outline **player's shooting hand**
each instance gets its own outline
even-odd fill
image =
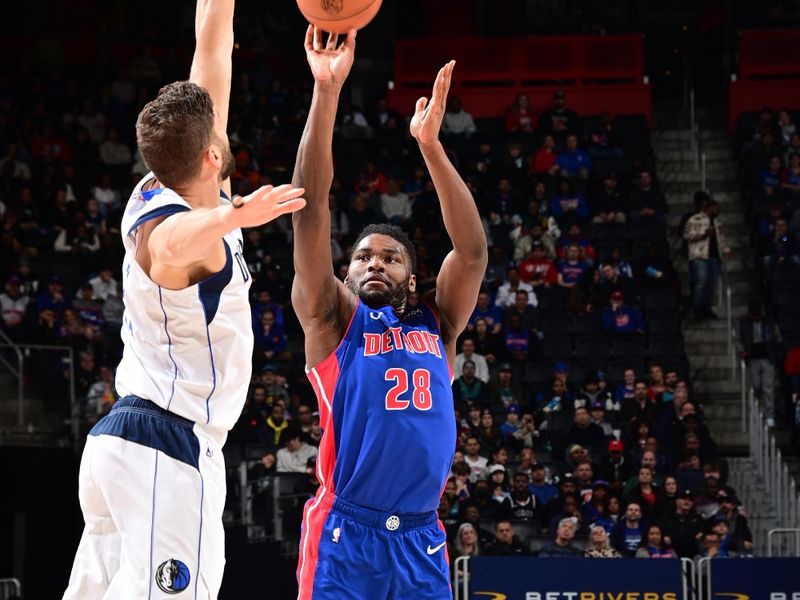
[[[351,29],[347,34],[343,43],[337,48],[339,35],[335,33],[328,34],[327,43],[323,43],[322,30],[310,24],[306,33],[305,44],[306,56],[313,75],[316,81],[322,83],[334,83],[342,85],[346,79],[354,62],[355,42],[357,33],[355,29]]]
[[[306,200],[300,197],[305,193],[304,188],[296,188],[289,184],[285,184],[277,187],[271,185],[263,186],[251,194],[245,197],[235,197],[232,204],[234,208],[232,215],[238,227],[256,227],[273,220],[282,215],[294,212],[306,206]]]
[[[455,61],[452,60],[440,69],[435,81],[430,102],[426,97],[422,97],[417,101],[415,113],[410,124],[410,132],[420,145],[426,145],[438,141],[439,133],[443,119]]]

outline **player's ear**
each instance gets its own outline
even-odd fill
[[[416,276],[412,273],[409,277],[409,281],[408,288],[409,292],[415,292],[416,290]]]
[[[207,148],[203,159],[207,161],[217,170],[221,170],[223,163],[223,157],[224,155],[221,148],[217,144],[212,142]]]

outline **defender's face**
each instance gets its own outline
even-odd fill
[[[404,308],[408,294],[416,290],[416,281],[411,269],[410,259],[403,245],[392,237],[381,234],[373,234],[365,237],[354,251],[347,275],[345,283],[367,306],[375,308],[386,305],[390,305],[396,308]]]

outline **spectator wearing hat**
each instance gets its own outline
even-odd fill
[[[660,527],[656,524],[651,524],[647,529],[647,533],[635,555],[636,558],[677,558],[675,552],[665,544]]]
[[[508,473],[505,465],[499,463],[495,463],[487,467],[487,479],[493,491],[493,497],[496,502],[501,502],[508,497],[510,488],[508,478]]]
[[[534,463],[531,467],[531,474],[529,488],[530,493],[536,498],[536,502],[539,507],[547,507],[559,494],[559,489],[553,484],[548,482],[546,478],[546,469],[544,465],[540,463]],[[570,485],[574,485],[571,481]]]
[[[488,396],[486,383],[476,377],[476,363],[471,360],[464,360],[460,377],[454,381],[452,385],[454,402],[456,406],[462,407],[468,404],[474,404],[481,405],[488,402]]]
[[[605,309],[602,314],[602,322],[604,331],[608,334],[643,334],[645,326],[642,316],[638,308],[631,306],[625,304],[625,297],[623,293],[619,291],[615,291],[610,294],[609,300],[610,302],[610,307]]]
[[[764,316],[760,301],[754,300],[749,303],[747,315],[741,318],[738,324],[736,345],[741,357],[745,361],[749,380],[757,395],[763,401],[768,427],[775,427],[775,373],[781,342],[781,336],[777,324],[771,319]]]
[[[728,526],[728,534],[730,538],[728,546],[732,551],[742,554],[753,552],[752,533],[749,527],[747,519],[738,509],[741,503],[736,495],[723,489],[718,492],[718,501],[720,508],[718,514],[726,519]]]
[[[602,427],[592,422],[588,408],[584,405],[574,407],[573,422],[567,433],[566,439],[566,443],[571,444],[578,444],[585,447],[599,451],[606,446],[606,436]]]
[[[554,93],[551,108],[543,113],[540,120],[541,128],[544,133],[553,135],[562,139],[567,133],[578,133],[579,125],[578,117],[575,111],[567,107],[566,100],[566,93],[562,90],[558,90]]]
[[[511,365],[504,362],[499,365],[499,369],[496,377],[489,382],[488,393],[492,407],[504,410],[515,404],[521,408],[529,406],[529,399],[524,389],[516,381]]]
[[[463,373],[463,365],[468,360],[473,362],[475,367],[475,377],[485,383],[489,383],[490,377],[489,367],[485,357],[475,352],[475,342],[470,338],[465,338],[462,343],[462,349],[461,353],[457,354],[455,360],[453,370],[454,373]]]
[[[576,535],[578,520],[574,517],[566,517],[559,520],[554,541],[543,546],[538,553],[538,557],[576,557],[581,555],[581,551],[573,545],[572,541]]]
[[[676,496],[676,508],[674,512],[663,514],[659,522],[665,543],[673,548],[679,558],[692,558],[698,553],[698,541],[703,528],[703,521],[694,510],[694,495],[691,490],[684,489]]]
[[[611,397],[609,392],[600,388],[600,377],[596,370],[591,369],[586,372],[581,390],[576,394],[575,401],[575,407],[584,406],[589,410],[594,403],[601,403],[604,407],[612,408],[609,404]]]
[[[625,223],[628,210],[628,203],[620,192],[618,176],[615,172],[609,172],[603,179],[602,186],[594,193],[589,192],[589,202],[592,209],[593,224],[621,223]]]
[[[506,410],[506,421],[500,425],[500,430],[503,441],[503,443],[506,443],[509,437],[513,437],[513,434],[521,428],[521,407],[517,404],[510,404]]]
[[[529,255],[522,260],[519,265],[519,271],[520,279],[525,282],[530,284],[535,290],[541,287],[547,288],[557,284],[557,272],[556,267],[552,260],[547,256],[547,249],[545,245],[542,241],[534,241]]]
[[[584,551],[583,555],[588,558],[622,558],[621,553],[611,546],[608,534],[605,528],[602,525],[596,524],[590,527],[589,545]]]
[[[493,542],[487,546],[485,554],[489,556],[525,556],[529,554],[528,550],[519,540],[516,536],[512,523],[508,519],[502,518],[496,522],[495,529],[495,538]]]
[[[54,275],[49,278],[47,287],[37,295],[35,300],[36,308],[40,314],[43,310],[48,309],[53,311],[57,319],[60,319],[64,310],[70,306],[70,303],[63,292],[63,288],[60,276]]]
[[[262,367],[259,382],[264,387],[265,393],[265,404],[270,407],[278,401],[282,401],[287,406],[289,402],[289,395],[286,389],[278,380],[278,369],[274,364],[268,363]]]
[[[605,417],[607,401],[606,403],[601,400],[596,400],[589,405],[590,418],[592,423],[602,428],[606,440],[613,438],[614,432],[612,424],[607,421]],[[610,402],[610,394],[608,397]]]
[[[633,468],[629,458],[625,455],[623,442],[615,439],[608,442],[608,453],[601,457],[597,470],[600,478],[609,482],[610,488],[620,494],[625,483],[629,479]]]
[[[536,498],[529,490],[530,481],[528,475],[523,472],[518,472],[513,476],[511,493],[503,502],[502,513],[504,517],[520,521],[535,522],[540,522],[540,512],[537,508],[537,503]]]
[[[29,296],[22,293],[21,288],[21,281],[18,276],[12,275],[6,281],[4,293],[0,294],[0,313],[2,314],[3,326],[3,330],[13,339],[20,339],[24,336],[25,316],[30,300]]]
[[[638,549],[641,542],[645,535],[646,528],[642,520],[643,518],[642,509],[639,503],[634,501],[628,503],[624,516],[615,525],[611,534],[611,545],[625,557],[633,557]]]

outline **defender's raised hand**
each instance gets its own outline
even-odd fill
[[[351,29],[347,34],[343,43],[337,48],[339,37],[336,33],[328,34],[327,43],[323,43],[323,32],[315,26],[309,25],[306,33],[305,48],[308,62],[315,80],[319,82],[328,82],[342,85],[346,79],[354,62],[355,42],[357,33],[355,29]]]
[[[447,97],[450,86],[452,73],[456,62],[451,59],[438,73],[434,84],[430,102],[426,97],[422,97],[417,101],[415,113],[410,124],[410,132],[420,145],[425,145],[438,141],[438,137],[446,107]]]
[[[301,197],[306,191],[302,188],[298,188],[287,184],[276,187],[271,185],[263,186],[251,194],[245,197],[234,197],[232,205],[234,209],[233,216],[238,227],[256,227],[271,221],[284,214],[292,213],[305,207],[305,199]]]

